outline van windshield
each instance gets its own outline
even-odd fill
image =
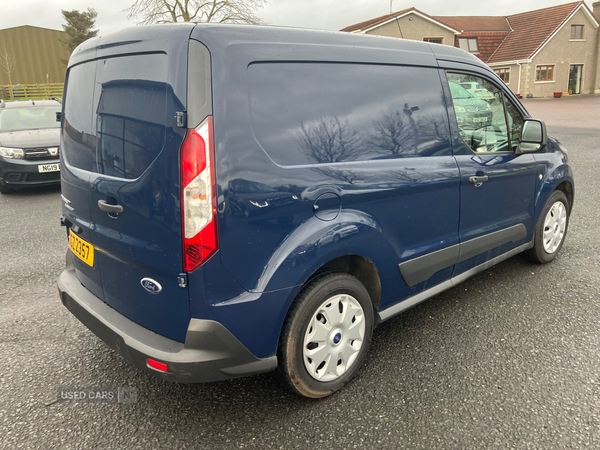
[[[6,108],[0,111],[0,132],[4,132],[39,129],[56,128],[60,127],[60,123],[56,119],[56,113],[61,111],[61,106],[32,106],[16,108]]]

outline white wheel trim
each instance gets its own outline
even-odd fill
[[[564,203],[560,201],[556,201],[549,210],[544,220],[543,237],[543,246],[546,253],[553,254],[559,247],[564,237],[567,223],[567,212]]]
[[[303,357],[305,366],[309,374],[318,381],[326,382],[335,380],[342,376],[354,363],[358,356],[364,340],[366,326],[363,308],[355,298],[346,294],[339,294],[328,299],[319,306],[308,324],[303,343]]]

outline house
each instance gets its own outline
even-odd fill
[[[4,65],[0,64],[0,85],[9,85],[9,78],[12,85],[27,84],[64,83],[66,66],[61,60],[68,60],[70,54],[65,45],[62,41],[68,38],[67,32],[27,25],[0,30],[0,58],[7,57],[13,62],[10,74],[10,78]]]
[[[346,27],[342,31],[418,40],[461,48],[474,54],[491,67],[515,93],[540,97],[552,96],[554,92],[566,92],[574,94],[600,93],[600,1],[593,4],[593,11],[582,1],[570,3],[509,16],[431,16],[413,7]]]

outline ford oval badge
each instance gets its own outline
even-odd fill
[[[142,287],[151,293],[156,294],[162,291],[162,286],[156,281],[150,278],[142,278],[141,283]]]

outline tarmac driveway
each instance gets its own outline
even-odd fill
[[[575,207],[563,251],[553,263],[539,267],[516,256],[377,327],[367,363],[353,382],[332,397],[318,401],[302,399],[282,389],[270,374],[205,385],[174,384],[146,376],[125,362],[74,318],[59,302],[55,281],[63,266],[67,243],[65,231],[59,227],[60,197],[59,190],[35,190],[0,197],[0,449],[84,449],[265,448],[330,448],[503,449],[600,448],[600,176],[600,96],[523,101],[534,116],[547,121],[550,134],[560,139],[569,150],[577,181]],[[136,387],[139,399],[133,404],[55,403],[57,387]]]

